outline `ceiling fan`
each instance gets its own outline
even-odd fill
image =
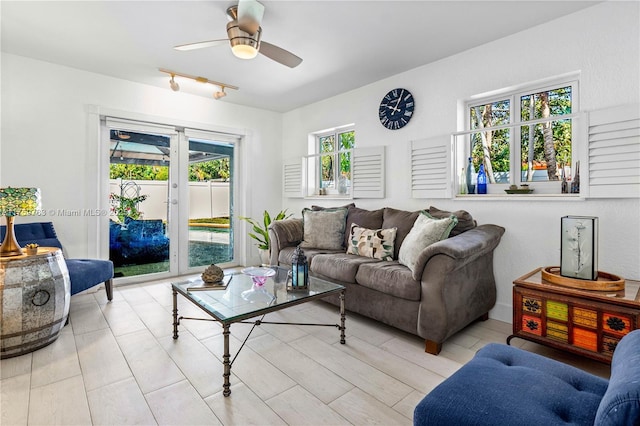
[[[260,25],[264,14],[264,5],[255,0],[239,0],[238,5],[230,6],[226,12],[230,21],[226,26],[228,38],[206,41],[175,46],[174,49],[182,51],[192,50],[217,46],[229,42],[235,56],[244,59],[252,59],[259,53],[279,63],[292,68],[296,67],[302,62],[301,58],[286,50],[265,41],[261,41],[262,29]]]

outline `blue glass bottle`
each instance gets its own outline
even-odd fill
[[[484,164],[481,164],[480,167],[477,178],[477,186],[478,194],[486,194],[487,192],[487,178],[484,167]]]

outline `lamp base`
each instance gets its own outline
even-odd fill
[[[14,216],[6,216],[6,233],[5,238],[0,248],[0,256],[4,257],[13,256],[18,256],[23,254],[22,250],[15,237],[14,230]]]

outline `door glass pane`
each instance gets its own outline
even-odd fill
[[[169,136],[110,130],[110,186],[109,257],[114,263],[115,277],[124,277],[169,271],[169,240],[167,232],[167,216],[168,182],[170,158],[170,140]]]
[[[193,139],[189,139],[189,166],[188,171],[189,203],[189,223],[188,268],[229,262],[233,260],[233,230],[232,226],[233,186],[233,171],[234,145],[228,143]]]

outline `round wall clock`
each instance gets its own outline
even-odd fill
[[[391,130],[396,130],[406,126],[413,115],[415,105],[413,95],[407,89],[397,88],[390,91],[385,95],[380,103],[379,110],[379,118],[382,125]]]

